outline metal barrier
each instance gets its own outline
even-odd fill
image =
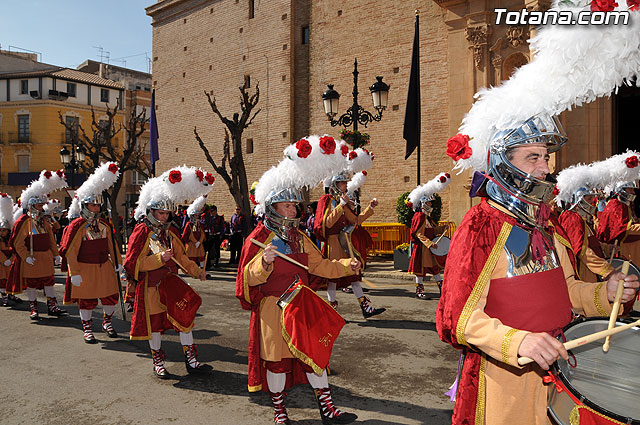
[[[368,223],[364,222],[362,226],[370,235],[373,242],[373,246],[369,251],[369,255],[393,254],[394,249],[399,245],[405,243],[409,243],[410,239],[410,228],[400,223],[378,223],[374,222]],[[447,225],[447,230],[444,235],[451,238],[456,228],[456,223],[448,221],[440,221],[437,225]]]

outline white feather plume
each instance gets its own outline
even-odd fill
[[[254,208],[258,214],[264,213],[264,204],[271,192],[289,188],[314,187],[328,177],[338,174],[347,168],[346,152],[343,155],[343,149],[346,151],[346,143],[341,140],[335,140],[335,150],[327,153],[321,146],[321,139],[328,136],[311,135],[300,140],[306,140],[312,148],[309,155],[303,158],[298,155],[299,151],[297,146],[299,142],[287,146],[284,150],[284,157],[277,165],[266,171],[260,179],[255,189],[255,200],[258,205]]]
[[[120,171],[115,163],[109,162],[100,165],[94,172],[77,190],[68,212],[67,216],[70,220],[79,216],[81,210],[81,206],[80,202],[84,197],[94,195],[100,195],[114,185],[120,176]],[[115,172],[111,171],[109,168],[113,169],[114,165],[116,167]]]
[[[11,229],[15,220],[13,212],[14,203],[12,197],[5,193],[0,193],[0,223],[4,228]]]
[[[368,151],[361,148],[357,148],[349,153],[348,165],[347,168],[350,173],[358,173],[362,171],[368,170],[372,167],[373,163],[374,155]]]
[[[424,184],[415,188],[413,191],[411,191],[407,198],[408,202],[415,206],[418,206],[420,199],[424,197],[428,198],[435,194],[444,190],[450,184],[451,180],[451,176],[447,173],[439,173],[436,177]]]
[[[190,216],[194,214],[198,213],[202,211],[207,200],[207,195],[203,195],[199,197],[195,200],[195,201],[191,203],[187,209],[187,216]]]
[[[555,200],[557,205],[561,206],[562,202],[569,203],[571,202],[573,194],[580,188],[585,188],[590,190],[595,189],[598,185],[597,180],[597,176],[594,174],[592,164],[577,164],[562,170],[557,176],[557,182],[556,187],[558,191]]]
[[[137,220],[141,219],[146,213],[147,206],[152,202],[161,201],[171,201],[174,203],[187,203],[198,197],[206,194],[210,191],[211,187],[205,178],[200,181],[200,177],[205,177],[205,173],[199,168],[184,166],[174,167],[164,172],[161,176],[149,179],[141,188],[139,197],[136,208],[134,212],[134,218]],[[171,182],[172,173],[179,177],[179,181]]]
[[[532,116],[541,113],[556,115],[575,106],[580,106],[603,96],[608,96],[620,86],[636,77],[640,71],[640,11],[630,11],[629,25],[548,25],[539,29],[538,34],[530,40],[533,60],[516,71],[514,75],[498,87],[481,89],[475,96],[476,100],[460,127],[458,132],[472,137],[469,145],[473,151],[470,158],[457,160],[455,168],[462,170],[469,168],[486,172],[489,145],[493,135],[498,131],[514,128]],[[553,10],[569,10],[575,15],[583,8],[561,4],[555,0]],[[629,10],[625,1],[618,1],[617,11]]]
[[[362,172],[359,172],[355,174],[347,184],[347,191],[349,195],[353,195],[357,190],[363,186],[367,178],[366,171]]]
[[[33,181],[26,189],[22,191],[20,198],[21,205],[27,206],[29,199],[40,196],[46,198],[51,193],[57,190],[67,187],[67,183],[64,175],[60,170],[56,171],[51,171],[43,170],[40,174],[38,180]]]
[[[19,206],[16,202],[13,206],[13,210],[12,212],[13,218],[13,222],[14,222],[20,218],[24,213],[24,210],[20,204]]]

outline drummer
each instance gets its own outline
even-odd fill
[[[319,174],[333,163],[340,164],[342,155],[334,142],[321,148],[317,136],[310,136],[287,148],[292,151],[280,163],[262,176],[256,188],[257,209],[265,214],[263,219],[245,241],[241,254],[236,284],[236,295],[244,309],[251,310],[251,318],[249,326],[249,392],[269,391],[274,409],[274,423],[279,424],[290,424],[284,401],[286,389],[297,384],[309,383],[313,387],[323,424],[348,424],[358,419],[355,414],[342,412],[333,403],[326,370],[318,374],[309,366],[313,361],[302,354],[302,348],[284,340],[281,319],[281,309],[276,303],[288,286],[298,278],[305,282],[314,275],[326,278],[337,278],[356,274],[361,269],[361,262],[354,258],[331,260],[323,258],[313,242],[302,232],[297,229],[300,219],[297,207],[303,200],[302,185],[313,185],[322,178]],[[290,264],[277,256],[276,250],[308,266],[309,270]],[[252,243],[252,239],[268,245],[264,250]],[[320,149],[330,153],[321,155]],[[316,161],[319,156],[324,161]]]
[[[203,281],[207,278],[205,272],[186,255],[179,231],[168,218],[177,203],[206,194],[210,189],[196,174],[203,175],[202,171],[186,167],[178,167],[164,173],[162,176],[150,179],[142,186],[134,217],[140,221],[135,227],[129,239],[124,266],[130,281],[136,284],[130,336],[131,340],[148,340],[151,350],[155,375],[163,380],[169,376],[164,364],[164,353],[161,347],[161,333],[173,328],[179,334],[185,358],[187,373],[201,373],[209,371],[212,367],[198,362],[196,346],[193,341],[192,328],[196,311],[190,311],[190,326],[182,326],[161,301],[158,286],[166,280],[177,278],[178,264],[190,275]],[[167,284],[164,289],[168,291],[177,290]],[[189,297],[185,293],[184,300]]]
[[[461,134],[448,140],[448,154],[464,168],[487,161],[489,179],[479,178],[471,190],[483,197],[482,202],[468,211],[452,238],[436,320],[438,332],[442,340],[463,351],[464,361],[460,374],[452,423],[523,424],[547,424],[547,390],[541,376],[558,357],[568,359],[568,353],[556,338],[571,320],[573,312],[589,316],[609,315],[619,279],[625,278],[623,302],[632,298],[638,285],[637,277],[615,273],[607,282],[587,283],[576,279],[566,235],[552,216],[545,201],[554,189],[554,183],[547,181],[549,153],[560,149],[567,140],[556,118],[540,113],[503,132],[497,132],[489,141],[478,135],[471,146],[467,136]],[[522,356],[533,358],[536,363],[520,369],[517,359]],[[461,157],[466,148],[469,155]],[[467,116],[474,116],[474,108]]]
[[[433,211],[432,202],[434,198],[434,194],[443,190],[447,187],[451,180],[449,173],[441,173],[429,182],[414,189],[407,198],[407,204],[416,210],[412,219],[410,234],[413,244],[408,272],[414,274],[416,279],[416,297],[420,299],[430,299],[425,293],[423,281],[426,274],[431,274],[439,289],[441,289],[442,278],[441,271],[445,266],[446,256],[436,256],[430,250],[438,248],[437,239],[447,230],[447,226],[437,226],[431,215]]]

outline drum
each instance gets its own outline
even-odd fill
[[[627,424],[640,425],[640,368],[638,362],[640,351],[640,329],[635,327],[612,336],[610,340],[610,350],[606,353],[602,351],[603,340],[592,342],[571,350],[576,360],[575,368],[562,359],[553,364],[552,370],[557,384],[550,391],[548,401],[548,409],[550,416],[560,425],[597,424]],[[608,319],[592,318],[574,322],[566,327],[564,331],[567,340],[579,338],[608,328]],[[630,321],[619,320],[617,327]]]
[[[451,239],[446,236],[441,236],[443,237],[438,237],[433,240],[434,242],[437,241],[438,248],[437,249],[431,248],[429,248],[432,253],[437,256],[443,256],[447,255],[449,251],[450,240]]]
[[[625,260],[621,258],[614,258],[611,262],[611,266],[613,267],[615,271],[621,271],[622,267],[623,264]],[[636,265],[631,262],[629,264],[629,275],[636,275],[640,280],[640,271]]]

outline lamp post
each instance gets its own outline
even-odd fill
[[[382,81],[383,76],[377,76],[376,81],[369,89],[372,96],[373,105],[378,114],[374,115],[364,109],[358,102],[358,82],[357,57],[354,61],[353,80],[354,84],[352,93],[353,99],[353,104],[337,120],[333,118],[338,114],[340,94],[334,88],[334,84],[328,84],[328,89],[322,94],[324,110],[332,127],[339,125],[346,127],[352,126],[354,131],[358,131],[358,124],[362,125],[366,128],[369,123],[373,121],[380,121],[382,117],[382,113],[386,109],[388,101],[388,94],[390,86]],[[356,200],[356,212],[360,214],[360,203],[359,190],[355,192]]]
[[[366,127],[371,121],[380,121],[382,117],[382,113],[386,109],[388,100],[389,85],[382,81],[383,76],[376,76],[377,81],[369,88],[373,99],[373,105],[377,112],[376,116],[365,110],[362,106],[358,104],[358,81],[357,58],[354,63],[353,79],[354,83],[352,95],[353,95],[353,103],[346,112],[336,120],[334,118],[338,113],[340,95],[334,88],[334,84],[328,84],[328,89],[322,94],[324,110],[332,127],[339,125],[346,127],[353,126],[354,131],[358,131],[358,123]]]
[[[86,150],[83,145],[76,146],[76,139],[75,133],[71,140],[71,152],[64,146],[59,152],[61,160],[66,170],[68,170],[71,177],[70,185],[72,190],[76,189],[75,188],[75,175],[79,169],[79,165],[85,160],[86,154]]]

